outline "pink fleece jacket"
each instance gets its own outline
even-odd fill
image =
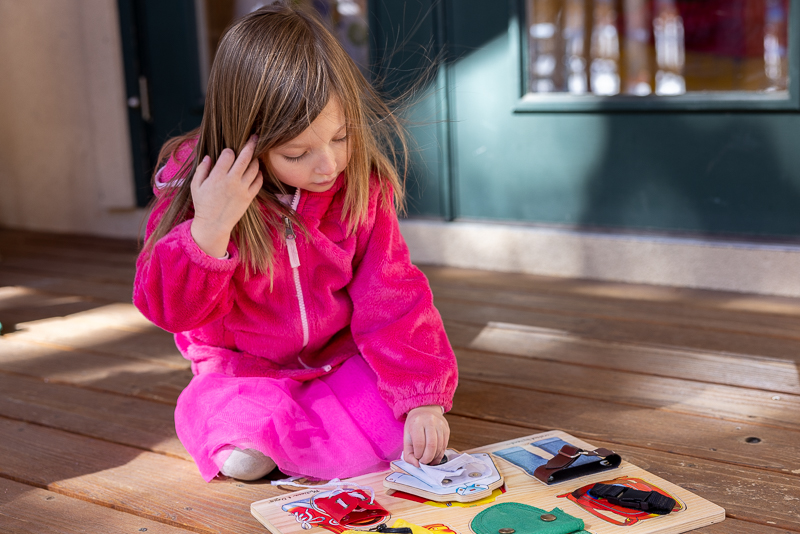
[[[457,364],[425,276],[411,262],[394,210],[381,201],[378,180],[373,180],[370,190],[368,220],[349,236],[340,218],[344,202],[343,174],[331,190],[321,193],[300,190],[296,213],[309,235],[296,231],[296,243],[300,265],[293,270],[286,241],[282,238],[275,241],[274,285],[271,291],[269,275],[255,274],[246,280],[235,244],[228,244],[229,259],[217,259],[206,255],[190,236],[191,219],[179,224],[155,245],[148,260],[142,254],[137,261],[133,300],[138,309],[157,326],[174,333],[179,350],[191,363],[195,375],[214,372],[234,376],[262,376],[308,380],[323,375],[359,352],[377,374],[379,391],[397,418],[420,405],[440,405],[449,411],[457,382]],[[192,149],[186,144],[158,175],[162,185],[172,180]],[[148,221],[148,235],[153,231],[164,209],[155,210]]]

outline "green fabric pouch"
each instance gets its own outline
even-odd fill
[[[494,505],[476,515],[469,526],[475,534],[568,534],[585,532],[583,520],[574,517],[564,512],[558,508],[548,511],[520,503],[509,502]]]

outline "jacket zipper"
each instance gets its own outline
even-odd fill
[[[309,339],[309,329],[307,313],[302,289],[300,281],[299,271],[300,261],[296,243],[296,236],[291,221],[288,217],[284,217],[285,231],[285,236],[290,263],[293,272],[296,294],[299,306],[303,337],[302,350],[308,345]],[[297,187],[291,205],[292,210],[296,212],[300,198],[300,189]],[[311,368],[300,359],[300,363],[306,368]]]

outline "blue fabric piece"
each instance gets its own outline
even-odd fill
[[[516,446],[494,452],[493,454],[502,458],[522,469],[532,477],[536,468],[547,463],[547,460],[520,447]]]

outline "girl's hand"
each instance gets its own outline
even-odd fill
[[[419,468],[419,463],[436,465],[441,461],[448,444],[450,433],[449,425],[443,415],[441,406],[435,405],[428,405],[412,409],[407,416],[404,429],[404,443],[403,460]]]
[[[263,178],[258,165],[258,160],[253,158],[257,138],[254,134],[237,157],[232,149],[224,149],[212,169],[210,157],[206,156],[197,167],[192,180],[191,189],[195,212],[194,218],[191,224],[191,234],[198,246],[208,255],[219,258],[225,255],[232,231],[262,186]]]

